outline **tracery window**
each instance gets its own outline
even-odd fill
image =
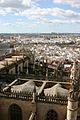
[[[49,110],[46,117],[46,120],[58,120],[58,116],[56,112],[53,110]]]
[[[12,104],[9,108],[9,120],[22,120],[22,111],[20,107],[16,104]]]
[[[80,120],[80,116],[77,116],[77,120]]]

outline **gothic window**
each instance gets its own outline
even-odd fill
[[[46,120],[58,120],[58,116],[56,112],[53,110],[49,110],[46,117]]]
[[[9,108],[9,117],[10,119],[8,120],[22,120],[22,112],[21,108],[17,105],[16,104],[12,104]]]
[[[80,120],[80,116],[77,116],[77,120]]]

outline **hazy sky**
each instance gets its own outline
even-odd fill
[[[12,33],[16,32],[19,33],[31,33],[48,32],[80,32],[80,0],[0,0],[0,33],[5,33],[3,32]]]

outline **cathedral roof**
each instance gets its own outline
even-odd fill
[[[34,91],[34,87],[35,85],[34,81],[30,80],[29,81],[24,83],[24,84],[12,86],[11,90],[14,91],[18,92],[19,91],[32,92]],[[36,86],[36,90],[37,92],[39,88]]]
[[[54,95],[59,96],[68,96],[68,90],[63,88],[62,88],[61,84],[57,83],[59,84],[57,84],[50,88],[44,89],[44,93],[45,95],[49,94],[47,95],[51,95],[56,96]]]

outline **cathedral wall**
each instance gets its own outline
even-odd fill
[[[30,101],[25,101],[27,100],[23,101],[25,100],[16,99],[4,98],[0,98],[0,120],[9,120],[10,115],[9,114],[9,108],[12,104],[16,104],[21,108],[22,112],[22,117],[23,119],[21,120],[29,120],[29,118],[31,114],[31,113],[34,109],[35,112],[35,105],[36,105],[37,116],[37,120],[46,120],[47,113],[51,110],[53,110],[57,113],[58,117],[58,120],[65,120],[66,118],[67,109],[67,105],[62,105],[54,103],[52,104],[53,103],[48,103],[38,102],[35,104],[31,104],[33,103]],[[78,109],[78,116],[80,116],[80,106]]]
[[[0,120],[9,120],[9,109],[10,105],[15,104],[16,104],[21,108],[22,112],[22,117],[23,119],[21,120],[29,120],[30,115],[32,111],[32,103],[29,101],[25,101],[13,99],[9,99],[1,98],[0,101]]]
[[[52,104],[49,103],[50,104],[46,103],[37,103],[37,114],[38,120],[46,120],[46,116],[49,110],[54,110],[58,115],[58,120],[65,120],[66,116],[66,109],[67,111],[66,105],[54,104],[56,103]]]

